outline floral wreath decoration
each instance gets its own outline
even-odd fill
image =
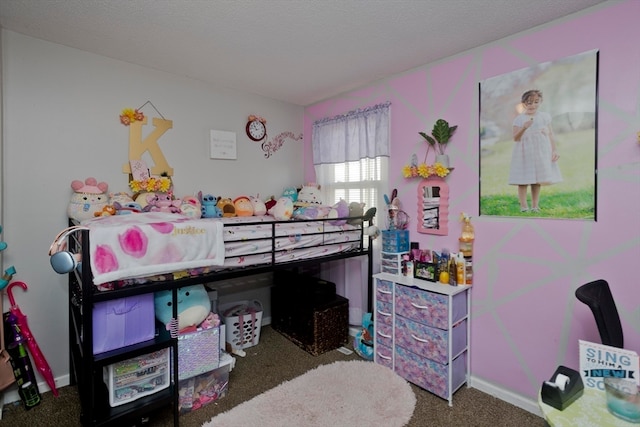
[[[419,177],[424,178],[428,178],[433,176],[446,177],[450,173],[450,169],[438,162],[431,164],[426,164],[426,154],[425,157],[425,162],[418,164],[417,157],[414,153],[410,164],[403,166],[402,171],[404,178],[415,178]]]
[[[121,113],[119,117],[120,121],[123,125],[128,126],[132,123],[144,120],[144,114],[138,109],[124,108]]]
[[[145,192],[159,192],[166,193],[170,191],[172,184],[171,178],[164,176],[159,177],[150,177],[146,179],[142,180],[132,180],[128,183],[130,187],[134,193]]]

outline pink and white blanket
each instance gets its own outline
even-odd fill
[[[97,285],[126,278],[137,278],[179,270],[224,265],[225,251],[223,236],[223,223],[216,219],[193,219],[182,215],[158,212],[151,212],[143,214],[121,215],[91,219],[81,223],[89,228],[91,268],[94,276],[94,284]]]

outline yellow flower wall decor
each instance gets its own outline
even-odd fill
[[[138,121],[142,121],[144,118],[144,114],[138,109],[126,108],[121,111],[120,117],[120,121],[123,125],[128,126],[132,123]]]
[[[418,164],[416,155],[413,154],[411,164],[405,165],[402,170],[403,176],[405,178],[427,178],[435,176],[442,177],[446,177],[450,173],[450,169],[438,162],[432,164],[428,164],[425,162]]]

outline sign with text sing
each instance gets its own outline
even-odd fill
[[[636,384],[640,384],[638,375],[639,367],[639,361],[638,354],[633,351],[591,342],[579,340],[580,370],[584,385],[588,388],[595,388],[604,391],[603,377],[614,377],[628,380]]]

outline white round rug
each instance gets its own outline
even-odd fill
[[[367,361],[340,361],[327,365],[322,365],[298,377],[284,383],[211,419],[202,427],[244,427],[249,426],[272,427],[347,427],[372,426],[401,427],[407,424],[411,417],[416,403],[416,398],[408,382],[386,367]]]

